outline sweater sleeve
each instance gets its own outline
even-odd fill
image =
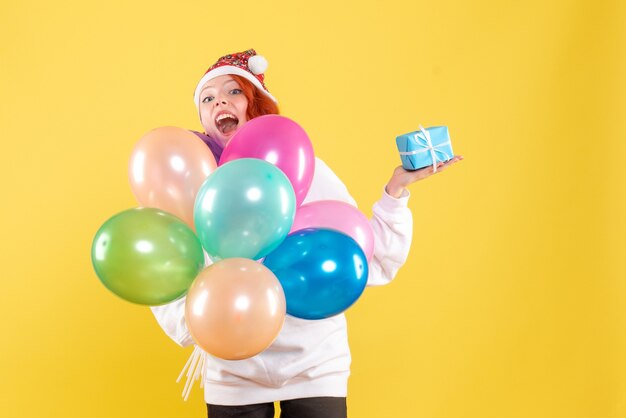
[[[370,221],[373,229],[375,243],[373,256],[369,264],[369,273],[367,285],[373,286],[388,284],[395,276],[408,257],[412,238],[413,225],[412,214],[408,206],[409,193],[406,189],[400,198],[395,198],[389,195],[383,190],[382,197],[373,205],[373,215]],[[357,206],[355,201],[349,193],[346,187],[332,170],[322,161],[317,159],[313,184],[305,202],[326,199],[339,200]]]
[[[380,200],[373,205],[373,215],[370,221],[373,228],[375,241],[373,257],[369,264],[368,286],[385,285],[393,280],[399,269],[406,261],[409,253],[412,237],[413,224],[411,211],[408,207],[409,192],[405,190],[402,197],[397,199],[389,195],[383,189],[383,194]]]
[[[185,321],[185,302],[186,298],[183,297],[165,305],[150,307],[158,323],[167,335],[174,341],[182,347],[186,347],[194,343]]]

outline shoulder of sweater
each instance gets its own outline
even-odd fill
[[[319,157],[315,157],[315,173],[317,174],[321,174],[325,176],[329,176],[336,177],[336,175],[334,172],[327,163],[320,158]]]
[[[315,157],[315,165],[314,178],[318,181],[329,182],[327,181],[336,182],[341,182],[336,174],[323,160],[318,157]]]

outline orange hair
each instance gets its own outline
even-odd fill
[[[277,104],[271,99],[260,91],[249,81],[243,77],[236,75],[231,75],[232,78],[239,83],[240,87],[248,101],[248,103],[246,115],[248,120],[250,120],[259,116],[270,114],[279,114],[279,110]]]

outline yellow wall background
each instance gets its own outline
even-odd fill
[[[283,114],[299,122],[311,136],[316,152],[338,173],[367,214],[398,161],[394,136],[424,126],[448,125],[455,150],[466,159],[449,170],[414,185],[410,202],[415,218],[415,237],[409,261],[391,286],[370,289],[348,313],[353,360],[349,400],[350,417],[493,418],[611,418],[626,417],[626,350],[625,179],[622,160],[626,152],[626,5],[620,0],[570,0],[509,2],[448,0],[271,2],[245,1],[62,1],[3,0],[0,5],[1,275],[0,415],[4,417],[205,417],[201,391],[196,388],[187,404],[178,397],[183,388],[174,381],[191,351],[180,349],[161,332],[148,309],[119,300],[100,284],[89,262],[91,242],[98,227],[113,214],[137,205],[131,193],[126,170],[132,147],[144,132],[165,124],[199,129],[191,93],[203,71],[221,55],[253,47],[268,58],[267,85],[280,102]]]

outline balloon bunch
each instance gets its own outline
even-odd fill
[[[99,279],[111,291],[127,301],[145,305],[162,305],[186,295],[185,316],[188,328],[197,345],[210,354],[229,360],[244,359],[260,353],[272,343],[282,328],[286,314],[305,319],[322,319],[341,313],[357,300],[365,288],[374,241],[372,229],[366,217],[354,207],[346,203],[328,200],[302,204],[313,181],[315,158],[310,140],[302,128],[290,119],[275,114],[253,119],[240,128],[224,149],[218,165],[208,147],[192,133],[175,127],[158,128],[143,136],[132,151],[129,169],[131,187],[141,207],[124,211],[107,220],[97,232],[92,245],[92,262]],[[205,253],[214,262],[204,269]]]

